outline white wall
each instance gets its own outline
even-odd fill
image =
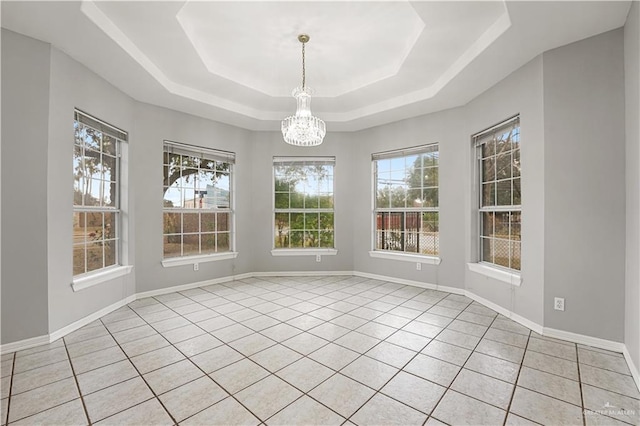
[[[625,198],[625,164],[623,44],[623,31],[618,29],[544,53],[545,191],[544,207],[545,227],[545,289],[544,298],[546,327],[622,342],[624,329]],[[565,312],[553,310],[553,297],[565,297]]]
[[[48,97],[51,49],[49,45],[2,29],[2,165],[1,169],[2,201],[2,302],[2,344],[48,334],[47,242],[47,150],[49,111]]]
[[[640,3],[636,0],[632,5],[624,30],[625,77],[626,157],[626,268],[625,305],[625,330],[624,341],[635,365],[636,369],[640,369],[640,82]]]

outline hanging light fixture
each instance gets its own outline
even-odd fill
[[[312,115],[310,110],[311,96],[311,89],[306,86],[305,59],[305,45],[310,39],[308,35],[304,34],[299,34],[298,39],[302,44],[302,85],[293,90],[292,95],[297,100],[297,107],[295,115],[285,118],[282,122],[282,133],[286,143],[297,146],[316,146],[321,144],[326,133],[326,127],[324,121]]]

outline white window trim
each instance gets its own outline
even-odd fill
[[[394,252],[379,250],[373,250],[369,252],[369,256],[373,258],[379,258],[384,259],[428,264],[437,265],[441,264],[441,258],[438,256],[431,256],[427,255],[413,254],[405,252]]]
[[[467,265],[469,270],[471,271],[499,281],[507,283],[517,287],[521,286],[522,280],[521,274],[497,268],[490,266],[492,264],[486,263],[468,263]]]
[[[271,256],[333,256],[338,254],[338,249],[322,249],[310,248],[306,249],[300,248],[291,249],[281,248],[275,249],[275,248],[271,250]]]
[[[219,253],[214,253],[205,255],[189,256],[170,258],[165,259],[161,262],[163,267],[172,267],[188,265],[225,260],[234,259],[238,256],[239,252],[223,252]]]
[[[119,266],[104,268],[94,273],[85,274],[74,277],[71,284],[73,291],[75,292],[115,279],[130,274],[134,266],[128,266]]]

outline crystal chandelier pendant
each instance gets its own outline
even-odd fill
[[[312,115],[310,110],[311,96],[311,89],[308,87],[299,87],[293,90],[292,95],[296,100],[297,104],[297,109],[295,115],[285,118],[282,122],[282,132],[285,142],[297,146],[316,146],[321,144],[326,133],[326,126],[324,121]]]
[[[309,41],[309,36],[304,34],[300,34],[297,39],[302,43],[302,63],[303,67],[302,78],[302,86],[293,90],[292,95],[296,100],[297,106],[295,115],[285,118],[282,122],[281,128],[284,139],[286,143],[296,146],[316,146],[321,144],[326,133],[326,127],[324,121],[312,115],[310,108],[312,90],[305,85],[306,76],[305,71],[305,43]]]

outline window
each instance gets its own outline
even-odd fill
[[[438,188],[439,174],[439,152],[438,143],[401,150],[372,154],[375,187],[374,226],[374,250],[437,256],[439,252]]]
[[[164,224],[163,235],[164,258],[205,255],[234,251],[233,222],[234,218],[233,201],[233,165],[235,161],[235,153],[209,149],[173,142],[165,141],[164,147],[163,176],[163,220]]]
[[[333,178],[335,161],[334,157],[299,158],[285,157],[274,157],[274,249],[334,248],[334,193]]]
[[[515,117],[488,130],[474,136],[478,165],[479,176],[478,180],[479,206],[479,261],[509,269],[519,271],[521,266],[521,199],[520,136],[519,117]]]
[[[74,186],[73,211],[73,275],[77,276],[100,270],[121,264],[121,229],[120,192],[121,181],[120,172],[120,159],[121,143],[128,141],[126,133],[95,118],[76,110],[74,114],[74,127],[75,133],[73,163]]]

